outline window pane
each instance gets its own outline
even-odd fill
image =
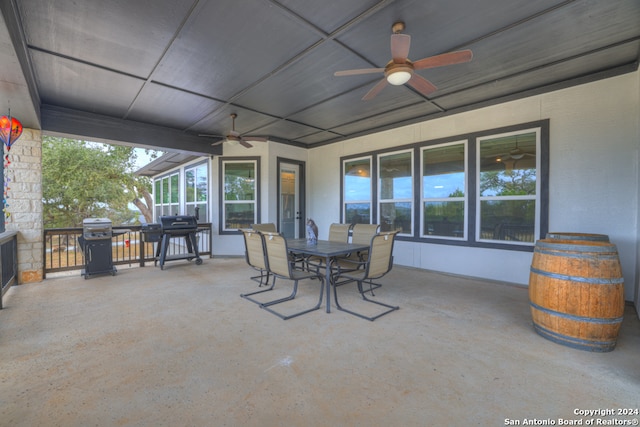
[[[360,159],[345,163],[344,192],[344,201],[363,200],[371,200],[371,186],[370,159]]]
[[[380,157],[380,189],[381,199],[404,199],[412,197],[411,159],[411,153],[408,152]]]
[[[254,207],[254,203],[225,203],[225,229],[249,228],[251,224],[255,223]]]
[[[535,200],[488,200],[480,202],[480,221],[481,239],[519,241],[533,243],[535,230]]]
[[[371,203],[349,203],[345,205],[345,223],[352,224],[370,224],[370,217]]]
[[[204,223],[208,222],[208,218],[207,205],[205,204],[191,204],[186,206],[186,214],[191,216],[195,216],[195,211],[196,205],[199,209],[198,215],[199,217],[198,222],[200,223]]]
[[[186,203],[195,201],[195,171],[192,169],[185,171],[186,187]]]
[[[167,178],[163,178],[162,181],[162,203],[169,203],[169,179]]]
[[[162,197],[161,180],[156,180],[154,184],[155,186],[155,202],[156,204],[160,204],[162,200]]]
[[[207,201],[208,187],[207,165],[200,165],[196,170],[196,201]]]
[[[387,231],[398,230],[402,233],[411,234],[411,203],[405,202],[398,202],[394,203],[381,203],[380,205],[381,223],[380,221],[381,231]]]
[[[423,152],[423,180],[422,184],[424,198],[464,197],[465,185],[465,164],[464,159],[465,155],[464,144],[456,144],[456,145],[426,149]]]
[[[456,201],[454,202],[424,202],[424,234],[429,235],[453,237],[464,237],[464,201]]]
[[[225,189],[225,200],[255,200],[255,163],[251,162],[247,163],[225,163],[225,170],[224,181]]]
[[[480,170],[480,196],[497,196],[536,195],[536,132],[521,134],[485,140],[481,141],[480,150],[481,165]]]
[[[171,179],[171,203],[178,203],[179,201],[179,189],[178,180],[178,176],[177,174],[170,177]]]

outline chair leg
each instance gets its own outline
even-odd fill
[[[270,306],[293,299],[293,297],[289,298],[285,298],[267,303],[261,304],[260,303],[260,307],[274,314],[284,320],[286,320],[308,313],[319,309],[322,303],[324,291],[325,282],[323,276],[318,276],[318,279],[321,281],[320,294],[318,302],[314,307],[298,312],[291,314],[285,315],[278,312],[271,308]],[[292,294],[294,297],[297,290],[298,280],[294,280],[294,291]]]
[[[396,310],[399,310],[399,306],[394,306],[367,298],[364,293],[370,290],[364,291],[362,285],[363,281],[357,281],[358,291],[362,297],[365,301],[379,305],[388,308],[388,309],[374,316],[369,317],[357,312],[342,307],[339,303],[337,290],[337,286],[334,286],[334,298],[337,309],[344,311],[361,318],[371,321],[373,321],[380,317],[389,313]]]
[[[273,290],[275,286],[276,276],[273,276],[273,280],[271,286],[267,288],[264,288],[260,290],[248,293],[243,294],[239,295],[243,298],[255,303],[259,305],[263,303],[252,298],[250,296],[266,292]],[[269,273],[267,273],[267,282],[265,283],[265,287],[268,283],[268,281]]]
[[[295,279],[294,284],[293,290],[292,292],[289,296],[282,298],[266,302],[260,303],[260,306],[263,308],[268,306],[277,304],[294,299],[297,293],[298,281],[296,280]]]
[[[250,277],[250,279],[259,283],[259,287],[265,286],[269,284],[268,283],[270,275],[269,271],[261,270],[260,271],[260,275],[258,275]]]

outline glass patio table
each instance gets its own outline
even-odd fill
[[[303,238],[301,239],[287,239],[287,245],[289,252],[306,255],[322,257],[325,258],[325,272],[326,294],[326,312],[330,313],[331,268],[330,264],[332,258],[350,253],[369,249],[369,245],[336,242],[325,240],[318,240],[317,243],[311,243]]]

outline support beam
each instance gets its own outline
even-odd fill
[[[43,133],[53,135],[71,137],[92,141],[134,146],[169,152],[188,153],[201,156],[222,155],[222,146],[211,146],[211,139],[196,136],[175,129],[128,120],[49,105],[42,105],[41,110]]]

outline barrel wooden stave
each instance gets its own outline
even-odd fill
[[[624,311],[624,298],[622,273],[615,245],[605,242],[583,241],[570,241],[546,239],[536,242],[531,268],[529,288],[531,311],[535,330],[542,336],[555,342],[584,350],[603,352],[614,350]]]

